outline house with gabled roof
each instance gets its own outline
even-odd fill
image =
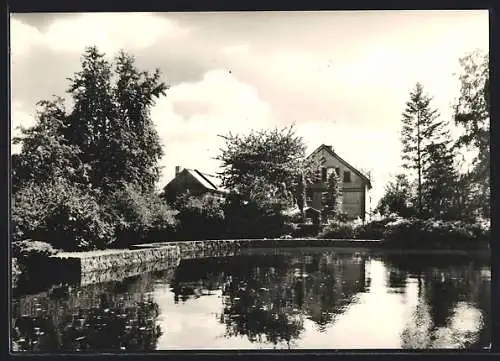
[[[164,188],[164,196],[168,202],[173,203],[178,195],[188,192],[193,196],[210,197],[217,199],[223,199],[228,192],[221,186],[221,179],[213,175],[201,171],[197,169],[190,169],[186,168],[182,169],[180,166],[176,166],[175,171],[175,176]]]
[[[330,174],[335,171],[340,181],[340,187],[342,194],[339,207],[341,211],[345,212],[350,219],[360,218],[365,221],[368,205],[368,192],[371,188],[371,181],[369,178],[338,155],[331,146],[322,144],[307,157],[311,167],[317,171],[318,177],[314,182],[308,184],[306,188],[306,205],[311,208],[322,211],[324,204],[324,196],[327,191],[327,180]]]

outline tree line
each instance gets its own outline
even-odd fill
[[[149,72],[138,70],[134,57],[122,51],[111,62],[95,47],[88,47],[81,58],[81,69],[70,78],[66,93],[72,101],[71,109],[67,109],[65,98],[57,97],[37,103],[36,125],[22,130],[14,142],[23,144],[20,153],[12,155],[12,237],[14,241],[29,239],[47,240],[55,247],[63,249],[85,249],[125,246],[145,240],[162,240],[175,238],[272,237],[293,232],[293,223],[303,222],[307,183],[314,182],[318,176],[317,169],[305,156],[305,143],[292,127],[253,131],[248,135],[230,134],[222,135],[224,143],[217,157],[222,163],[220,175],[223,184],[230,192],[224,201],[196,199],[188,194],[181,195],[174,204],[169,204],[163,195],[155,190],[161,170],[158,164],[163,154],[162,143],[150,116],[150,110],[158,98],[167,94],[168,86],[161,79],[160,71]],[[455,122],[463,126],[466,133],[455,142],[451,139],[447,122],[432,108],[431,99],[419,83],[411,93],[402,120],[403,159],[408,173],[399,175],[389,184],[378,208],[382,214],[396,213],[405,216],[464,219],[489,215],[489,85],[487,55],[473,53],[462,59],[461,90],[455,109]],[[338,219],[341,194],[337,173],[333,172],[327,179],[328,187],[324,201],[324,216],[326,220]],[[461,147],[473,148],[478,152],[473,166],[467,173],[460,172],[457,156]],[[300,210],[298,217],[287,213],[292,207]]]
[[[74,105],[66,110],[64,98],[58,97],[37,103],[36,124],[29,128],[21,128],[21,136],[14,139],[14,143],[22,143],[21,153],[12,155],[12,235],[14,242],[26,238],[46,240],[58,248],[67,249],[105,247],[118,243],[135,242],[149,233],[170,231],[175,223],[174,214],[155,192],[155,186],[160,176],[159,160],[163,154],[159,136],[150,117],[150,110],[157,98],[165,94],[168,87],[160,78],[159,69],[152,73],[138,70],[134,57],[122,51],[110,63],[96,47],[88,47],[81,58],[81,70],[68,79],[69,86],[66,92]]]
[[[401,131],[402,159],[405,172],[396,175],[386,187],[385,192],[376,209],[383,215],[396,214],[405,217],[432,218],[446,220],[465,220],[490,219],[489,118],[489,72],[488,54],[476,50],[459,59],[463,71],[459,74],[460,88],[459,96],[453,106],[453,119],[444,119],[432,105],[432,97],[426,93],[422,84],[418,82],[411,92],[401,119],[402,126]],[[475,154],[472,164],[464,167],[463,151],[469,151]],[[451,121],[462,129],[462,133],[456,140],[451,137]]]

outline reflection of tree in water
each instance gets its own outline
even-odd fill
[[[295,265],[295,289],[299,290],[297,301],[303,309],[308,318],[317,324],[320,332],[325,331],[327,327],[333,324],[337,316],[343,313],[345,310],[355,299],[356,294],[363,291],[365,286],[365,260],[359,257],[345,256],[339,256],[332,253],[314,255],[308,258],[303,258],[299,263]]]
[[[250,341],[271,343],[275,345],[283,343],[290,347],[291,343],[301,335],[304,315],[313,321],[322,329],[333,322],[336,315],[342,313],[353,300],[353,296],[364,289],[364,260],[336,256],[332,254],[314,254],[305,256],[281,258],[281,262],[272,261],[265,265],[255,259],[246,264],[240,262],[238,266],[228,269],[223,287],[224,309],[219,322],[226,323],[226,336],[246,335]]]
[[[479,348],[487,346],[490,341],[490,307],[489,303],[490,293],[490,281],[481,274],[481,262],[459,259],[453,261],[451,259],[446,262],[440,261],[439,265],[429,260],[421,263],[425,266],[419,275],[418,304],[409,321],[401,335],[403,348],[433,348],[440,347]],[[479,321],[472,316],[479,314]]]
[[[174,293],[174,302],[177,303],[180,301],[185,302],[191,298],[198,298],[204,295],[209,295],[220,288],[222,283],[223,278],[224,266],[226,262],[224,258],[208,258],[204,259],[191,259],[183,260],[175,272],[172,280],[170,284],[172,292]]]
[[[223,312],[220,316],[220,321],[226,325],[226,336],[246,335],[251,342],[279,344],[285,343],[290,347],[291,342],[297,338],[304,326],[299,312],[291,301],[292,291],[284,275],[276,269],[255,267],[249,270],[248,274],[232,274],[223,286],[224,306]]]
[[[149,288],[150,280],[146,277],[142,277],[130,283],[126,290],[131,293],[118,294],[113,291],[125,287],[114,283],[88,286],[59,299],[53,295],[49,297],[40,296],[29,300],[20,300],[26,310],[35,307],[34,311],[20,316],[14,320],[12,337],[14,351],[87,351],[150,351],[155,349],[157,341],[161,333],[160,327],[156,326],[158,314],[158,305],[144,292],[132,292]]]

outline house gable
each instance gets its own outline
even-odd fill
[[[218,185],[216,178],[210,175],[201,172],[195,169],[188,169],[186,168],[181,171],[164,187],[165,195],[170,202],[173,202],[177,196],[188,191],[193,195],[212,194],[211,195],[228,193]]]
[[[344,187],[356,186],[354,187],[365,186],[371,188],[371,180],[343,159],[328,146],[323,144],[308,156],[308,160],[319,167],[334,168],[339,168],[339,176],[342,183],[345,170],[351,173],[351,182],[344,183]]]

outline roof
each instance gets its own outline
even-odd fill
[[[213,175],[206,173],[204,173],[196,169],[187,169],[187,168],[183,170],[186,171],[200,183],[201,185],[210,190],[221,192],[228,192],[221,186],[221,179]]]
[[[322,144],[306,158],[309,158],[321,150],[325,150],[329,153],[334,157],[336,158],[346,166],[349,168],[366,182],[369,188],[371,188],[371,180],[365,175],[355,168],[342,158],[336,153],[335,153],[331,147],[324,144]]]

